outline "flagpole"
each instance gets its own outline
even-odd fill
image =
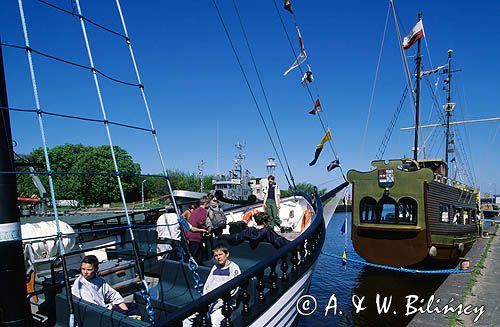
[[[418,44],[416,62],[417,67],[416,78],[416,88],[415,109],[416,113],[415,114],[415,122],[414,145],[413,154],[414,160],[418,160],[418,143],[419,121],[420,112],[419,114],[420,91],[420,83],[421,77],[420,79],[421,61],[421,38],[418,39]],[[422,17],[422,13],[418,13],[418,20],[421,21]]]

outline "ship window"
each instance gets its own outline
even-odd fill
[[[453,210],[453,221],[452,219],[453,224],[461,224],[462,222],[462,212],[460,208],[454,207]]]
[[[469,224],[470,222],[470,213],[469,209],[464,209],[463,212],[463,224]]]
[[[449,223],[450,222],[449,211],[449,206],[446,204],[440,203],[439,206],[440,212],[441,222]]]
[[[370,197],[364,197],[360,202],[360,214],[361,222],[376,222],[376,216],[377,204],[376,200]]]
[[[378,209],[380,214],[379,215],[379,223],[384,223],[393,224],[397,221],[395,221],[396,217],[396,202],[394,199],[387,197],[388,198],[384,198],[379,202]]]
[[[416,224],[417,222],[417,203],[414,199],[407,197],[399,200],[398,205],[398,223],[403,224]]]

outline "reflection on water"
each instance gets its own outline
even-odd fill
[[[424,276],[394,272],[351,263],[344,267],[339,259],[321,255],[315,269],[309,294],[315,297],[317,301],[317,309],[312,315],[300,317],[298,326],[405,326],[412,320],[412,315],[406,316],[406,297],[412,295],[426,299],[435,292],[446,277],[441,275],[431,276]],[[341,233],[341,227],[347,213],[336,213],[332,219],[329,225],[323,250],[341,256],[344,249],[344,237]],[[387,305],[391,299],[390,308],[387,313],[378,314],[376,300],[379,293],[381,305],[385,297]],[[333,308],[329,310],[326,317],[324,311],[334,293],[337,301],[337,311],[335,316]],[[347,258],[360,259],[353,248],[348,234],[347,251]],[[357,312],[351,300],[354,294],[360,299],[364,296],[361,306],[366,309]],[[348,219],[350,226],[350,213]]]

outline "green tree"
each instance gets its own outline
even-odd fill
[[[300,183],[296,184],[297,191],[305,193],[309,195],[314,193],[314,185],[309,183]],[[281,191],[281,195],[282,197],[289,196],[293,194],[293,188],[289,188],[288,190],[283,190]],[[318,191],[319,195],[322,195],[326,193],[326,189],[319,189]]]
[[[107,176],[86,174],[53,174],[53,180],[57,199],[75,199],[86,205],[106,203],[121,200],[116,175]],[[115,171],[110,150],[108,146],[101,146],[97,147],[68,144],[49,149],[48,153],[52,171],[57,172],[111,173]],[[134,163],[130,155],[122,148],[115,146],[114,148],[119,170],[123,173],[140,174],[141,169],[139,164]],[[121,179],[126,199],[134,199],[141,195],[138,189],[139,178],[135,176],[122,176]],[[30,196],[38,193],[29,175],[18,175],[18,195],[23,196]],[[39,148],[25,156],[28,161],[35,164],[35,169],[39,172],[47,171],[43,150]],[[38,175],[45,188],[49,193],[48,177],[44,175]]]

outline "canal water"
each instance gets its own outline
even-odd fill
[[[303,305],[302,310],[309,315],[301,315],[297,325],[302,327],[311,326],[406,326],[411,320],[413,315],[406,315],[407,296],[416,295],[421,299],[428,299],[437,289],[447,276],[439,275],[424,276],[378,269],[355,263],[348,263],[344,267],[340,259],[321,254],[318,260],[313,276],[309,294],[314,297],[317,303],[317,308],[313,313],[309,314],[314,305],[312,300]],[[341,256],[344,250],[345,236],[340,232],[347,213],[335,213],[328,227],[323,251]],[[362,260],[354,251],[350,238],[351,215],[347,212],[348,218],[347,258]],[[376,301],[377,293],[380,297],[381,304],[385,297],[386,303],[391,299],[391,305],[387,313],[378,313]],[[357,299],[364,298],[360,307],[366,308],[363,310],[357,310],[352,301],[353,297]],[[333,295],[336,300],[337,307],[336,315],[332,307],[325,317],[325,309],[329,304],[334,305]]]

